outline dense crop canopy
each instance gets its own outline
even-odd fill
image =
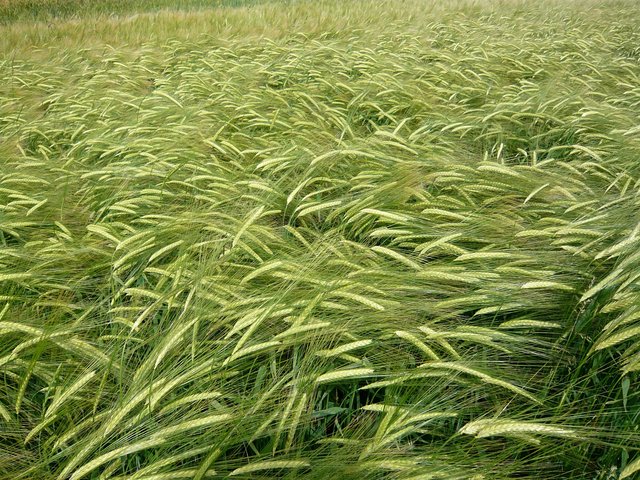
[[[12,22],[0,30],[0,479],[177,479],[181,478],[430,479],[632,479],[640,469],[640,100],[640,14],[633,1],[574,2],[452,2],[448,9],[429,2],[308,2],[111,18],[87,13],[85,18],[38,23]]]

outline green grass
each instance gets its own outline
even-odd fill
[[[493,1],[428,2],[323,1],[212,9],[167,9],[129,17],[111,17],[100,9],[59,17],[20,11],[0,28],[0,480],[237,478],[246,479],[634,479],[640,470],[640,49],[639,15],[634,1]],[[51,24],[27,20],[47,17]]]
[[[116,16],[139,13],[150,13],[165,10],[195,11],[205,9],[224,7],[237,7],[263,3],[267,0],[102,0],[98,1],[92,0],[0,0],[0,24],[9,24],[19,21],[51,21],[63,19],[80,18],[97,15]]]

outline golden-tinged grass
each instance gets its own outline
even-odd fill
[[[0,28],[0,479],[116,479],[229,478],[388,479],[633,478],[639,468],[640,272],[639,17],[633,1],[573,1],[323,2],[270,3],[249,7],[151,12],[142,4],[137,15],[111,17],[94,11],[37,22],[16,20]]]

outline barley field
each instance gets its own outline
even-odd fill
[[[635,0],[462,0],[120,1],[0,0],[0,480],[163,480],[186,479],[448,480],[565,479],[616,480],[640,478],[640,9]]]

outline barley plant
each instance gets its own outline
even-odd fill
[[[1,0],[0,37],[0,480],[349,479],[445,480],[566,479],[640,479],[640,10],[635,0],[480,0],[225,2],[169,1],[85,2]]]

